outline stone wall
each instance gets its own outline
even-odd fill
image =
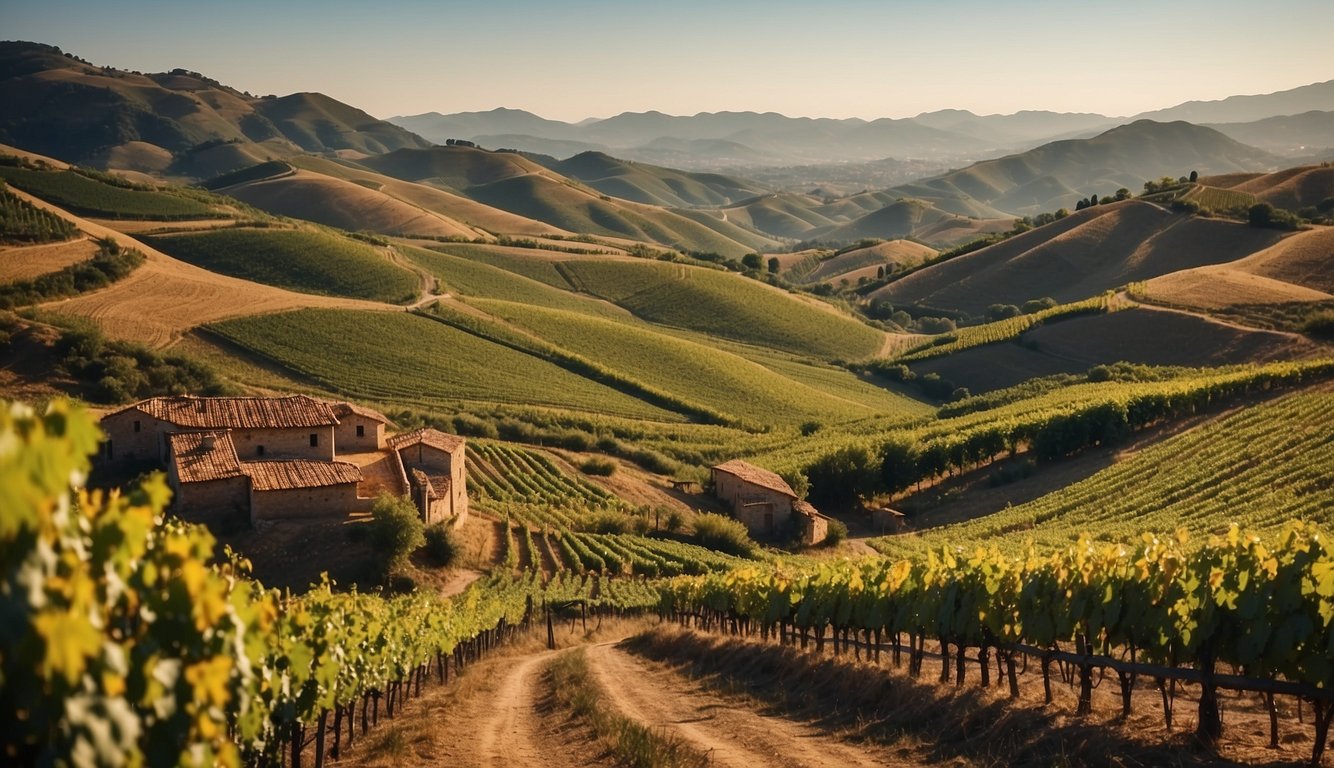
[[[325,426],[277,429],[231,429],[230,434],[240,460],[300,458],[330,461],[334,460],[334,426]],[[311,445],[311,435],[315,436],[316,445]]]
[[[252,522],[280,519],[339,517],[367,508],[371,500],[358,500],[356,493],[356,483],[349,483],[341,485],[309,488],[264,491],[251,491],[250,496],[250,517]]]
[[[385,448],[385,427],[382,422],[353,413],[349,413],[340,418],[340,424],[335,428],[336,454],[375,452]],[[362,433],[358,436],[358,428]]]

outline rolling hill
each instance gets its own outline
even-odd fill
[[[1184,306],[1213,309],[1242,304],[1266,304],[1330,300],[1334,291],[1334,229],[1320,228],[1292,235],[1267,248],[1235,261],[1176,272],[1150,280],[1144,288],[1149,300]]]
[[[662,207],[614,199],[513,152],[496,152],[462,146],[450,146],[419,150],[403,150],[363,159],[361,163],[382,173],[406,180],[445,187],[486,205],[546,223],[562,230],[650,242],[679,250],[709,252],[734,257],[776,246],[777,241],[707,216],[689,217]]]
[[[1334,146],[1334,111],[1311,110],[1298,114],[1277,116],[1243,123],[1219,123],[1206,125],[1240,142],[1261,148],[1267,151],[1290,156],[1308,155],[1314,151],[1326,150]]]
[[[549,164],[549,168],[564,176],[582,181],[602,193],[630,201],[666,207],[721,207],[768,192],[765,188],[747,180],[718,174],[691,173],[645,164],[627,162],[599,152],[586,152],[564,160]]]
[[[1276,207],[1294,211],[1311,206],[1316,206],[1334,196],[1334,167],[1326,165],[1290,168],[1272,173],[1201,179],[1202,183],[1252,196]]]
[[[981,316],[991,303],[1022,305],[1027,300],[1049,296],[1061,303],[1083,299],[1126,284],[1193,267],[1234,261],[1279,241],[1281,233],[1225,221],[1183,216],[1141,201],[1126,201],[1085,209],[1053,223],[980,250],[919,270],[875,292],[874,297],[899,305],[909,305]]]
[[[273,157],[312,151],[382,152],[403,147],[426,147],[430,143],[411,133],[323,95],[306,93],[280,97],[254,97],[199,74],[182,70],[156,74],[142,74],[96,66],[51,46],[22,42],[0,42],[0,141],[74,163],[95,163],[202,178]]]
[[[1206,175],[1275,168],[1280,162],[1270,154],[1239,143],[1214,130],[1182,122],[1166,123],[1141,120],[1111,129],[1093,138],[1056,141],[1019,154],[984,161],[907,187],[902,192],[945,207],[948,200],[975,200],[1019,215],[1073,207],[1077,200],[1092,193],[1104,196],[1122,187],[1138,192],[1144,181],[1168,175],[1175,177],[1195,170]]]
[[[1184,120],[1196,123],[1244,123],[1281,115],[1297,115],[1311,110],[1334,111],[1334,79],[1268,94],[1256,95],[1240,95],[1214,101],[1191,101],[1168,108],[1139,114],[1135,118],[1162,121]]]

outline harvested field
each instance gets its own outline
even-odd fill
[[[92,258],[99,250],[94,241],[84,238],[70,241],[30,246],[0,248],[0,282],[11,282],[30,279],[61,270],[69,266]]]
[[[137,249],[147,257],[145,262],[128,277],[103,290],[48,304],[42,307],[59,313],[92,319],[108,337],[140,342],[156,347],[165,347],[197,325],[233,317],[273,312],[304,307],[336,307],[401,312],[400,307],[373,302],[303,294],[223,276],[176,260],[127,235],[72,215],[55,206],[18,190],[13,191],[36,206],[58,213],[94,238],[111,237],[124,247]]]
[[[1146,298],[1150,301],[1206,309],[1215,309],[1242,304],[1270,304],[1292,302],[1319,301],[1331,298],[1330,294],[1228,267],[1205,267],[1166,275],[1147,282],[1145,289]]]
[[[359,183],[298,169],[293,174],[240,184],[226,188],[227,194],[270,213],[304,219],[352,231],[364,230],[388,234],[406,234],[436,237],[486,237],[486,233],[437,212],[431,212]]]

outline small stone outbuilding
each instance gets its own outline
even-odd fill
[[[711,468],[715,496],[729,505],[735,518],[744,524],[753,536],[760,538],[776,538],[795,535],[805,544],[819,543],[827,536],[828,518],[820,513],[811,505],[801,500],[786,481],[777,474],[741,460],[732,460]]]
[[[461,437],[441,432],[431,428],[421,428],[410,432],[392,436],[387,441],[389,449],[396,452],[406,472],[410,488],[410,494],[427,524],[448,519],[459,525],[466,519],[468,511],[466,488],[465,440]]]

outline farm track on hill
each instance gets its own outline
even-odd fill
[[[872,745],[853,745],[813,726],[760,711],[708,690],[704,685],[623,651],[611,642],[591,646],[586,651],[590,673],[600,687],[606,703],[623,716],[654,729],[661,729],[709,757],[711,766],[745,768],[757,766],[879,766],[903,764]]]

